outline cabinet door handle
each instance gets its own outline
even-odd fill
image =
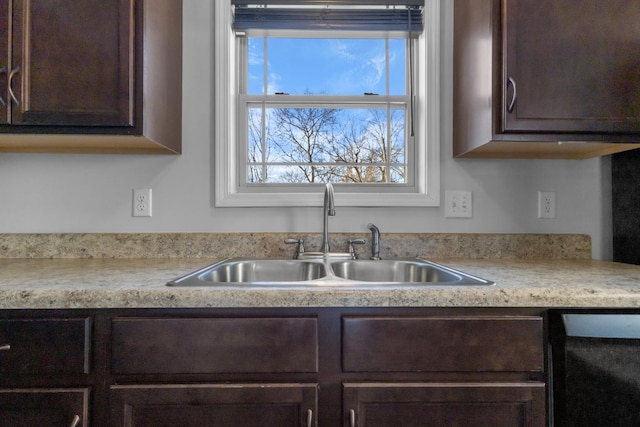
[[[313,413],[314,412],[310,409],[308,409],[307,414],[307,427],[312,427]]]
[[[0,345],[0,351],[9,351],[11,347],[11,345],[10,344],[6,344],[4,345]]]
[[[6,75],[7,73],[7,69],[6,67],[2,67],[1,69],[0,67],[0,75]],[[2,106],[6,106],[6,102],[0,95],[0,103]]]
[[[507,90],[510,83],[513,87],[513,92],[511,100],[508,105],[507,110],[510,113],[512,113],[517,99],[517,90],[516,83],[513,77],[509,76],[508,79],[507,86]]]
[[[12,82],[15,75],[20,73],[20,67],[18,66],[13,69],[9,75],[9,80],[8,84],[9,94],[12,100],[16,105],[20,105],[20,104],[14,93],[12,89]]]
[[[78,415],[75,415],[73,419],[70,427],[77,427],[79,426],[80,418]]]
[[[350,427],[356,427],[356,416],[354,408],[353,410],[352,408],[349,412]]]

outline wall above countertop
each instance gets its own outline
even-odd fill
[[[215,208],[214,200],[216,186],[213,146],[214,124],[211,120],[213,100],[213,2],[209,0],[183,1],[183,74],[182,155],[38,154],[0,153],[0,233],[270,233],[322,232],[321,207],[241,208]],[[424,208],[389,207],[373,208],[337,206],[337,216],[330,219],[330,231],[367,233],[366,223],[375,223],[383,233],[441,233],[588,234],[591,238],[592,259],[612,259],[609,156],[578,161],[563,160],[453,159],[452,147],[453,2],[442,2],[443,49],[442,78],[443,101],[441,123],[441,199],[447,190],[471,191],[473,195],[473,218],[446,218],[444,206]],[[153,217],[132,217],[132,189],[153,189]],[[538,191],[556,191],[556,219],[538,219],[537,214]],[[318,201],[321,206],[322,193],[318,191]]]
[[[253,257],[288,258],[293,256],[295,248],[284,243],[285,238],[304,239],[306,251],[315,251],[320,247],[321,235],[304,233],[62,233],[58,234],[0,234],[0,258],[27,259],[77,258],[90,259],[137,258],[200,258]],[[381,256],[386,258],[407,257],[487,259],[591,259],[591,236],[580,234],[506,234],[450,233],[383,233],[381,237]],[[334,251],[346,250],[347,240],[353,237],[367,239],[367,245],[357,247],[357,253],[362,259],[370,256],[370,235],[361,233],[331,233],[330,240]]]

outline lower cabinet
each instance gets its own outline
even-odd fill
[[[23,311],[17,315],[2,316],[6,313],[0,310],[0,427],[87,427],[90,423],[90,400],[93,387],[89,378],[92,368],[90,361],[92,335],[92,316],[67,312],[32,314]]]
[[[414,427],[436,426],[441,427],[542,427],[546,425],[546,392],[543,374],[544,366],[543,318],[539,316],[493,315],[403,315],[399,313],[391,315],[342,316],[342,367],[344,374],[353,373],[362,378],[377,378],[377,381],[345,382],[343,388],[345,427],[382,427],[393,426]]]
[[[317,426],[318,384],[298,381],[301,377],[317,379],[318,365],[318,323],[316,318],[308,316],[174,317],[134,317],[118,316],[111,321],[111,337],[112,345],[111,372],[123,382],[131,382],[132,378],[144,376],[174,384],[133,384],[113,385],[110,392],[112,426],[142,427],[185,426],[212,427],[306,427]],[[199,384],[177,384],[183,378]],[[261,377],[270,379],[269,383],[255,380]]]
[[[0,390],[0,427],[79,427],[88,426],[88,409],[89,389],[16,389],[14,390]]]
[[[398,308],[305,308],[177,309],[116,309],[33,311],[0,311],[0,427],[356,427],[544,427],[549,425],[547,410],[547,372],[545,356],[545,311],[535,309]]]
[[[361,383],[344,385],[344,403],[347,413],[348,427],[387,427],[394,426],[413,427],[434,426],[451,427],[544,426],[546,421],[545,396],[545,388],[543,383],[512,383],[506,384],[484,383]]]
[[[179,426],[220,427],[285,427],[316,426],[317,402],[317,385],[313,384],[204,384],[192,385],[153,385],[113,386],[111,390],[112,426],[144,427],[170,427]]]

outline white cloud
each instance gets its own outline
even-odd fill
[[[368,71],[367,76],[367,83],[373,86],[378,85],[385,75],[385,70],[386,64],[385,55],[379,55],[375,56],[369,60],[366,67]]]
[[[352,62],[356,59],[356,55],[353,54],[350,50],[348,44],[341,40],[333,40],[330,46],[330,50],[328,53],[328,58],[334,58],[348,62]]]
[[[279,82],[281,80],[281,76],[279,74],[275,73],[270,73],[268,77],[267,92],[269,94],[273,94],[277,92],[281,92],[282,90],[280,85]]]

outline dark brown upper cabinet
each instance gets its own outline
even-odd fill
[[[0,140],[0,151],[146,153],[181,153],[182,77],[182,0],[13,0],[0,4]]]
[[[454,0],[454,115],[453,119],[454,157],[518,158],[589,158],[640,147],[640,26],[636,25],[640,17],[640,3],[632,0],[591,0],[578,3],[571,0]]]

